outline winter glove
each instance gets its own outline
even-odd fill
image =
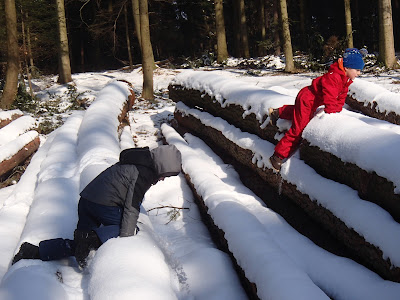
[[[91,250],[97,250],[102,244],[100,240],[95,231],[91,230],[90,231],[86,230],[80,230],[76,229],[74,233],[75,249],[75,257],[80,267],[83,268],[85,267],[87,263],[86,259],[89,254]]]

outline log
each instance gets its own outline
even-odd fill
[[[19,110],[11,110],[13,111],[8,111],[0,112],[0,128],[2,128],[4,127],[13,121],[22,116],[23,116],[23,113]]]
[[[129,82],[121,79],[117,81],[120,81],[128,84],[129,88],[130,94],[128,97],[128,101],[125,102],[124,106],[121,111],[121,113],[118,117],[120,124],[118,128],[118,131],[122,130],[125,126],[129,125],[129,120],[127,115],[128,111],[132,108],[134,104],[136,99],[134,91],[134,87],[133,87],[132,83]]]
[[[6,174],[9,172],[15,167],[21,164],[32,154],[38,149],[40,144],[40,140],[37,132],[33,132],[31,131],[21,136],[16,140],[2,147],[1,148],[2,153],[12,153],[12,157],[1,157],[0,166],[0,177]]]
[[[357,100],[351,96],[347,96],[346,100],[346,104],[347,104],[354,109],[361,112],[366,115],[371,117],[389,122],[398,125],[400,125],[400,115],[399,115],[392,111],[388,112],[381,112],[377,110],[378,103],[376,101],[372,101],[372,104],[370,103],[361,102]]]
[[[365,200],[370,201],[380,206],[386,210],[394,217],[396,221],[400,222],[400,195],[394,193],[394,186],[392,182],[385,178],[377,175],[375,172],[367,172],[354,164],[344,163],[338,158],[333,158],[333,155],[325,152],[316,147],[311,148],[307,146],[307,141],[304,146],[300,145],[300,157],[320,174],[325,177],[341,183],[345,184],[358,191],[360,197]],[[181,101],[191,108],[201,108],[201,110],[209,113],[216,117],[220,117],[241,130],[247,132],[254,134],[274,144],[278,142],[275,138],[276,133],[280,133],[277,127],[269,125],[262,129],[259,122],[253,113],[246,115],[245,110],[240,105],[230,105],[225,108],[221,107],[220,103],[206,93],[193,89],[188,89],[179,85],[169,85],[169,96],[175,102]],[[386,116],[382,116],[382,119],[391,117],[400,117],[392,113]],[[321,160],[322,164],[318,165]],[[330,156],[329,160],[326,156]]]
[[[311,146],[309,142],[303,139],[300,149],[300,157],[323,177],[342,183],[358,191],[359,197],[365,200],[373,202],[389,212],[396,221],[400,223],[400,195],[394,193],[395,188],[393,183],[385,178],[378,175],[374,172],[368,172],[351,163],[345,163],[333,154],[326,152],[315,146]]]
[[[278,142],[274,137],[278,131],[278,127],[269,125],[264,128],[260,128],[267,118],[265,114],[260,124],[254,113],[247,114],[242,106],[233,104],[227,105],[225,108],[221,107],[220,103],[206,93],[203,93],[197,90],[191,89],[187,89],[179,85],[169,85],[169,98],[175,102],[181,101],[189,107],[192,108],[200,107],[204,111],[209,113],[216,117],[221,117],[231,124],[234,125],[244,131],[255,134],[264,139],[275,144]]]
[[[208,213],[208,209],[204,202],[202,198],[197,192],[188,174],[184,174],[187,182],[193,193],[195,202],[198,206],[203,223],[205,224],[209,231],[213,241],[217,245],[218,249],[228,254],[239,277],[241,283],[247,294],[249,298],[256,300],[260,298],[257,295],[257,289],[256,285],[252,282],[248,280],[243,269],[239,265],[235,258],[229,249],[228,242],[225,238],[225,232],[216,225],[211,217]]]
[[[326,230],[336,238],[338,242],[348,249],[354,259],[360,262],[365,266],[377,273],[384,278],[393,281],[400,282],[400,268],[392,266],[390,259],[384,259],[382,251],[376,246],[367,241],[353,229],[346,226],[347,225],[330,211],[309,198],[309,196],[298,191],[296,187],[284,180],[270,169],[262,169],[257,167],[252,161],[253,153],[249,150],[243,149],[229,140],[219,131],[213,128],[204,125],[196,118],[190,115],[183,115],[180,111],[175,111],[175,118],[180,125],[192,131],[193,133],[206,141],[210,141],[222,149],[229,155],[233,157],[240,163],[249,168],[263,180],[267,184],[290,199]]]

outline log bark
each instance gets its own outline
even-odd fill
[[[298,191],[296,187],[282,179],[270,169],[261,169],[252,163],[252,154],[250,150],[243,149],[229,140],[225,138],[223,134],[217,130],[203,125],[200,121],[192,116],[184,116],[177,110],[174,115],[180,126],[182,126],[190,130],[196,135],[205,140],[209,140],[222,149],[228,154],[236,159],[240,163],[254,171],[263,181],[274,189],[290,199],[326,230],[336,238],[338,242],[347,248],[354,258],[368,268],[374,271],[384,278],[393,281],[400,282],[400,267],[392,267],[390,259],[384,259],[382,251],[377,247],[368,242],[352,228],[348,228],[344,222],[337,217],[330,211],[309,198],[309,196]]]
[[[40,140],[38,136],[36,138],[27,144],[22,147],[19,151],[10,158],[1,162],[0,163],[0,176],[4,176],[3,175],[8,173],[9,172],[15,167],[21,164],[32,154],[38,149],[40,144]]]

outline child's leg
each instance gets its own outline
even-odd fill
[[[75,244],[73,240],[59,238],[55,239],[47,240],[39,242],[39,251],[40,259],[44,261],[56,260],[75,255],[74,254],[75,248]]]
[[[278,157],[282,158],[287,158],[294,148],[298,143],[300,141],[302,132],[311,119],[313,115],[312,108],[314,100],[314,96],[307,88],[303,88],[299,93],[296,99],[292,117],[293,119],[292,125],[290,129],[280,141],[275,148],[275,153]]]

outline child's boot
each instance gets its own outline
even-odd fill
[[[272,166],[277,172],[280,172],[282,164],[283,164],[283,159],[282,159],[276,155],[274,153],[274,155],[269,158],[271,159],[269,159]]]
[[[270,109],[268,111],[270,119],[270,124],[276,126],[277,121],[279,118],[279,109],[268,108]]]
[[[27,242],[24,242],[21,246],[18,253],[14,256],[12,263],[13,264],[14,264],[20,260],[23,259],[40,259],[39,251],[39,247],[34,245]]]

